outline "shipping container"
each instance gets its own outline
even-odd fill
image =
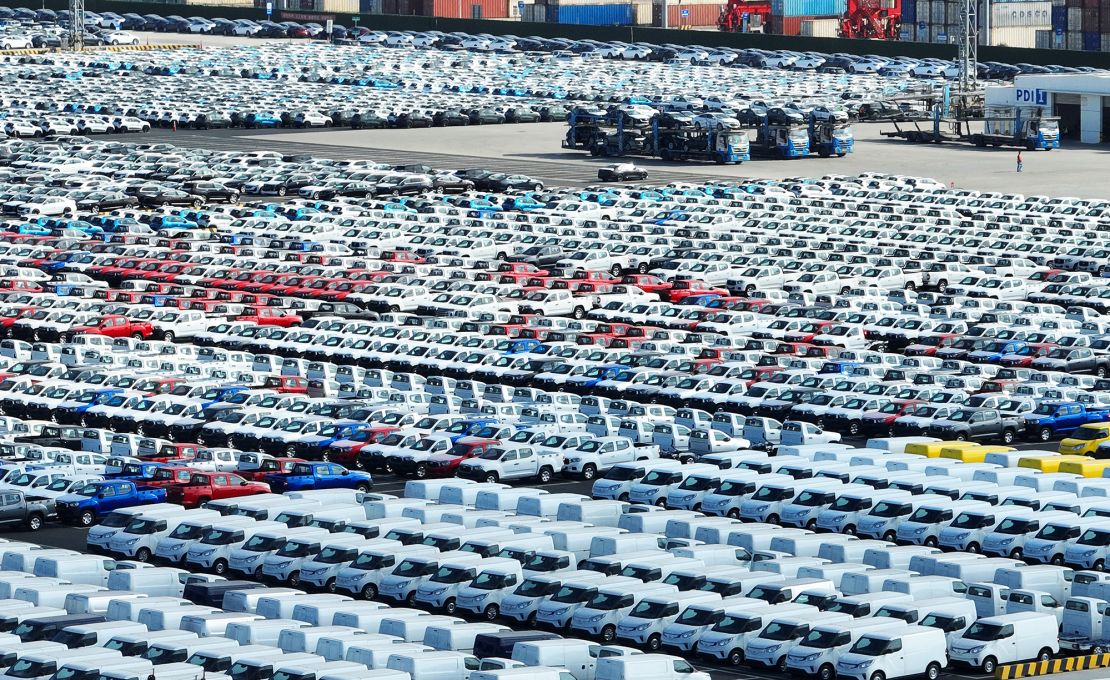
[[[508,10],[509,0],[413,0],[412,4],[420,7],[419,11],[414,11],[413,14],[446,18],[475,19],[499,19],[508,18]],[[510,0],[515,4],[516,0]]]
[[[1065,35],[1065,49],[1074,51],[1078,51],[1082,50],[1083,42],[1083,36],[1081,32],[1077,31],[1068,31]]]
[[[846,0],[771,0],[771,15],[784,17],[819,16],[840,16],[846,11]]]
[[[821,37],[834,38],[838,36],[840,25],[839,19],[833,18],[828,19],[824,19],[804,20],[800,22],[800,35],[808,37]]]
[[[1010,2],[997,4],[992,7],[990,15],[991,27],[1006,27],[1013,26],[1026,27],[1030,26],[1045,27],[1051,26],[1052,16],[1052,8],[1049,0],[1043,0],[1039,2]]]
[[[545,5],[534,4],[530,5],[525,4],[524,11],[522,17],[522,21],[536,23],[546,23],[546,13],[547,9]]]
[[[633,17],[635,25],[640,26],[650,26],[654,25],[654,5],[649,2],[637,2],[633,4]]]
[[[1082,8],[1069,6],[1067,9],[1067,30],[1072,31],[1080,31],[1083,20],[1083,13]]]
[[[1100,9],[1100,23],[1103,33],[1110,33],[1110,3],[1108,3]]]
[[[1053,31],[1049,30],[1036,30],[1035,43],[1035,49],[1051,49],[1055,46],[1053,42],[1054,36]]]
[[[1103,33],[1101,37],[1101,52],[1110,52],[1110,33]]]
[[[902,0],[901,7],[901,22],[904,27],[917,23],[917,0]]]
[[[727,6],[718,2],[711,4],[690,4],[685,2],[681,4],[674,4],[668,3],[668,24],[669,28],[716,26],[722,10]],[[651,23],[655,26],[662,26],[661,19],[662,5],[651,5],[652,18]],[[639,15],[637,11],[637,24]]]
[[[1063,31],[1067,30],[1068,23],[1067,8],[1062,6],[1053,6],[1052,9],[1051,24],[1053,29],[1058,29]]]
[[[1036,27],[1024,27],[1013,26],[1009,27],[1004,27],[992,28],[990,38],[990,45],[997,46],[1003,46],[1019,48],[1034,48],[1036,45],[1036,34],[1038,30]]]
[[[954,44],[958,33],[958,26],[952,25],[933,25],[929,27],[929,42],[940,44]]]
[[[1099,51],[1101,47],[1101,34],[1097,32],[1083,32],[1083,51]]]
[[[606,4],[604,5],[548,5],[546,18],[549,23],[554,23],[605,26],[626,25],[632,24],[632,4]]]

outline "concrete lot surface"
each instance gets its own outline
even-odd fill
[[[649,159],[636,159],[636,163],[650,170],[650,181],[695,181],[718,178],[756,178],[819,177],[826,174],[852,175],[869,171],[931,177],[957,187],[987,191],[1110,199],[1110,148],[1074,144],[1053,152],[1023,152],[1024,173],[1016,173],[1016,149],[979,149],[969,145],[923,145],[885,138],[879,132],[892,129],[888,124],[855,124],[856,152],[844,158],[823,159],[816,156],[789,161],[756,159],[735,167],[701,163],[671,163]],[[366,157],[385,162],[426,163],[442,168],[479,167],[534,176],[552,184],[581,184],[596,181],[597,168],[613,161],[559,147],[566,129],[563,123],[548,123],[451,128],[366,130],[297,130],[184,132],[155,131],[155,137],[184,145],[226,149],[261,148],[347,157]]]

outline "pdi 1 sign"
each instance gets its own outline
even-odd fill
[[[1016,88],[1015,100],[1018,105],[1022,104],[1040,106],[1047,106],[1047,91],[1040,89]]]

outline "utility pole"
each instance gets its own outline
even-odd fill
[[[958,48],[959,82],[961,93],[966,94],[976,88],[978,77],[978,62],[977,55],[979,26],[978,21],[978,0],[962,0],[963,4],[962,19],[963,24],[960,32]]]
[[[81,51],[83,47],[85,31],[84,22],[85,4],[84,0],[69,0],[70,22],[68,36],[68,48],[73,51]]]

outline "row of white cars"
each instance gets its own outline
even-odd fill
[[[358,621],[371,633],[406,631],[406,642],[429,644],[427,625],[465,626],[430,639],[468,651],[478,648],[473,634],[493,632],[486,624],[464,624],[421,613],[427,608],[498,622],[562,631],[613,643],[751,665],[846,677],[900,677],[940,670],[947,650],[955,661],[991,670],[995,664],[1055,653],[1060,615],[1099,600],[1105,575],[967,554],[944,554],[935,548],[896,546],[887,542],[704,517],[687,511],[657,510],[523,488],[447,480],[409,484],[407,499],[365,499],[360,506],[330,498],[324,509],[308,500],[260,497],[215,503],[207,511],[137,510],[130,512],[159,520],[160,536],[191,525],[212,527],[214,537],[239,526],[233,545],[218,547],[234,560],[260,549],[266,581],[288,583],[286,562],[300,567],[299,587],[367,597],[410,609],[369,609],[348,617],[343,610],[363,606],[334,596],[261,591],[252,612],[271,619],[292,617],[319,625]],[[289,637],[276,631],[295,622],[228,623],[223,633],[244,642]],[[313,513],[328,517],[352,508],[346,534],[313,533]],[[134,535],[105,527],[93,529],[89,542],[125,545]],[[897,654],[890,642],[899,638],[916,641],[914,654]],[[151,612],[139,621],[161,621],[167,614]],[[357,633],[351,630],[346,649],[358,646]],[[323,633],[342,637],[343,631],[331,628]],[[901,456],[874,448],[875,455]],[[168,613],[175,621],[187,612]]]

